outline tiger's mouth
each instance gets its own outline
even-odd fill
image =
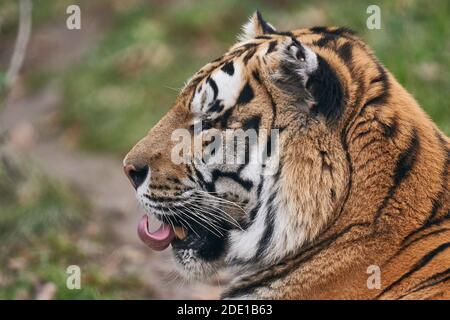
[[[199,227],[192,227],[188,230],[173,219],[167,223],[160,215],[154,214],[161,223],[160,227],[155,231],[151,232],[149,229],[150,228],[148,215],[144,215],[141,219],[138,225],[138,235],[142,242],[152,249],[157,251],[161,251],[168,248],[171,244],[176,256],[188,250],[195,252],[195,256],[205,261],[213,261],[219,258],[225,250],[226,244],[226,232],[229,230],[223,225],[221,234]]]
[[[183,278],[205,281],[217,271],[226,265],[225,261],[229,248],[229,238],[233,230],[243,230],[241,225],[247,216],[240,202],[233,202],[229,199],[199,191],[181,199],[162,202],[163,197],[157,198],[141,194],[138,189],[138,200],[146,213],[138,224],[137,233],[142,242],[152,249],[158,251],[164,250],[171,246],[175,262],[175,267]],[[154,217],[157,219],[149,219]]]
[[[161,251],[167,248],[174,239],[177,238],[181,241],[185,239],[187,235],[187,231],[185,228],[177,226],[172,226],[163,222],[160,227],[156,231],[152,232],[149,231],[149,219],[147,215],[144,215],[141,219],[138,225],[138,234],[140,239],[148,246],[152,249],[157,251]]]

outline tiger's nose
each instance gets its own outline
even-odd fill
[[[149,167],[147,165],[139,167],[131,164],[129,164],[124,166],[124,171],[127,176],[135,189],[137,189],[145,180],[147,176]]]

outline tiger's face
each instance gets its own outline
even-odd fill
[[[245,34],[238,43],[220,58],[208,64],[195,74],[182,91],[171,109],[127,155],[124,160],[124,168],[136,191],[137,199],[148,215],[153,215],[163,223],[156,232],[149,232],[148,219],[145,215],[138,226],[138,235],[149,247],[160,251],[171,245],[180,271],[189,278],[202,278],[225,266],[234,266],[240,268],[257,268],[273,263],[293,252],[316,236],[330,220],[330,213],[343,193],[347,167],[343,164],[326,169],[332,163],[344,163],[344,155],[336,139],[331,138],[326,141],[336,141],[336,145],[312,145],[306,137],[326,135],[330,130],[323,130],[327,116],[320,113],[323,103],[340,104],[343,98],[341,84],[326,62],[310,47],[302,43],[290,33],[279,33],[256,13],[244,28]],[[292,144],[300,142],[300,146],[293,149]]]

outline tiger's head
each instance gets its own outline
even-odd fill
[[[149,232],[147,216],[143,217],[138,228],[139,237],[152,249],[163,250],[171,244],[180,270],[189,278],[203,278],[222,266],[232,266],[242,270],[266,267],[297,251],[314,240],[336,217],[348,190],[349,168],[345,144],[340,133],[355,111],[348,107],[356,102],[355,86],[346,60],[353,59],[352,68],[359,72],[361,82],[367,84],[377,77],[385,76],[363,43],[347,29],[322,27],[285,32],[279,32],[256,12],[243,28],[244,32],[239,41],[222,56],[203,67],[190,79],[171,109],[127,155],[124,160],[124,169],[136,190],[137,199],[149,215],[153,215],[163,223],[156,232]]]

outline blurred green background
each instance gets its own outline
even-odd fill
[[[78,298],[171,298],[173,293],[159,293],[153,282],[144,281],[129,252],[120,252],[121,261],[111,272],[108,258],[121,244],[122,237],[113,230],[115,221],[120,224],[135,212],[127,212],[108,216],[111,230],[97,230],[104,213],[92,197],[95,188],[114,189],[118,198],[127,186],[103,185],[96,174],[80,183],[76,178],[83,168],[73,164],[74,176],[59,176],[53,172],[55,157],[44,150],[66,150],[57,153],[73,158],[72,154],[107,171],[106,175],[120,174],[120,160],[134,143],[145,134],[168,109],[186,80],[201,66],[219,56],[234,43],[241,26],[256,8],[280,31],[319,25],[337,25],[353,28],[372,47],[381,61],[416,98],[424,109],[446,134],[450,134],[450,2],[446,0],[422,1],[409,0],[391,1],[238,1],[114,0],[108,1],[34,0],[32,35],[21,75],[15,87],[1,98],[5,105],[0,116],[3,126],[0,154],[0,298],[48,298],[55,299]],[[18,6],[16,1],[4,0],[0,4],[0,87],[4,87],[4,77],[17,32]],[[80,264],[83,270],[83,290],[67,290],[65,269],[70,263]],[[66,30],[66,7],[77,3],[81,8],[82,30]],[[367,30],[367,6],[376,3],[381,9],[381,30]],[[87,251],[81,239],[97,249]],[[192,297],[187,289],[177,297]],[[109,213],[124,210],[108,206]],[[135,256],[142,248],[133,243]],[[43,154],[40,165],[35,154]],[[140,260],[152,259],[144,253]],[[58,147],[46,149],[52,144]]]

